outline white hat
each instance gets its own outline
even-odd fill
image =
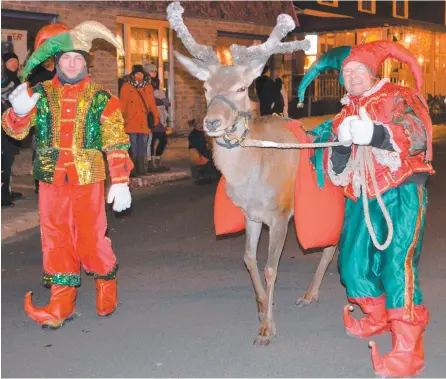
[[[151,72],[155,72],[157,71],[157,67],[153,64],[144,64],[143,66],[144,70],[148,73]]]

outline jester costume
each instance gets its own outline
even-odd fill
[[[417,86],[416,90],[393,84],[383,78],[360,96],[346,95],[341,101],[344,105],[342,110],[332,121],[332,134],[337,136],[339,126],[346,117],[361,114],[360,108],[364,108],[373,122],[373,133],[369,146],[372,152],[374,173],[377,184],[377,190],[373,187],[370,169],[366,171],[366,193],[361,193],[359,173],[355,166],[355,158],[358,151],[357,145],[330,148],[327,161],[328,173],[334,184],[343,186],[346,199],[344,224],[339,244],[339,266],[342,282],[346,288],[349,302],[358,305],[367,316],[355,320],[349,313],[354,309],[348,304],[344,309],[344,323],[348,334],[360,337],[366,337],[385,332],[392,332],[392,351],[381,358],[374,342],[371,343],[374,371],[380,375],[394,377],[417,375],[424,367],[424,356],[422,334],[428,322],[429,314],[423,303],[419,282],[417,267],[420,257],[427,200],[425,184],[427,176],[435,172],[430,163],[432,156],[432,127],[427,105],[420,92],[422,84],[422,73],[417,61],[409,51],[402,46],[388,41],[376,41],[351,48],[342,47],[343,51],[320,70],[317,61],[307,74],[311,81],[321,71],[332,67],[341,70],[350,61],[362,63],[375,75],[386,58],[392,57],[408,64],[415,78]],[[376,198],[377,192],[381,195],[394,226],[393,240],[385,250],[380,251],[374,246],[365,222],[362,196],[366,196],[372,225],[380,241],[385,239],[389,230]]]
[[[42,308],[37,308],[32,304],[30,291],[25,298],[25,310],[30,318],[42,325],[57,328],[74,313],[76,293],[76,287],[80,285],[80,265],[96,279],[96,306],[98,315],[103,316],[111,314],[117,306],[116,259],[109,239],[105,236],[107,227],[104,199],[104,181],[106,177],[103,153],[107,158],[112,184],[128,183],[130,170],[134,167],[128,155],[129,139],[125,133],[119,100],[101,86],[91,81],[88,75],[74,84],[64,83],[57,74],[53,80],[46,81],[28,90],[29,95],[40,94],[33,110],[25,115],[17,115],[12,107],[2,116],[2,127],[8,135],[19,140],[27,136],[31,128],[35,127],[36,157],[34,161],[34,177],[40,181],[39,205],[43,258],[43,283],[51,287],[51,298],[49,304]],[[35,67],[50,56],[72,51],[79,52],[88,52],[93,38],[105,38],[119,48],[119,44],[111,32],[99,23],[85,22],[70,31],[66,26],[59,24],[48,25],[39,32],[36,42],[36,49],[28,61],[24,71],[24,78]]]

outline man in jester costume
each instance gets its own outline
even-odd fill
[[[24,304],[27,315],[39,324],[53,328],[58,328],[75,313],[76,286],[80,286],[80,265],[96,279],[96,308],[98,316],[106,316],[112,313],[117,305],[116,259],[109,239],[105,236],[107,227],[104,199],[104,181],[106,177],[103,152],[106,156],[112,183],[108,195],[108,202],[113,203],[113,209],[118,212],[130,207],[129,175],[133,165],[128,155],[129,139],[125,133],[119,100],[104,88],[91,80],[87,71],[87,59],[93,38],[102,38],[122,50],[113,33],[100,23],[87,21],[70,30],[65,25],[59,24],[48,25],[39,33],[37,47],[27,62],[23,74],[24,80],[33,69],[51,56],[55,56],[57,74],[52,80],[46,81],[32,88],[28,88],[26,83],[19,86],[9,97],[12,107],[2,116],[2,127],[8,135],[19,140],[24,139],[34,125],[35,131],[37,156],[34,162],[34,177],[40,181],[39,205],[43,258],[43,283],[51,286],[51,296],[49,304],[39,309],[32,304],[31,292],[26,294]]]
[[[352,47],[342,47],[331,50],[312,65],[300,85],[299,94],[302,103],[305,89],[319,73],[329,68],[337,69],[348,93],[341,101],[344,105],[342,111],[333,118],[331,132],[335,139],[346,145],[330,148],[327,155],[326,164],[329,176],[333,183],[344,187],[346,199],[344,224],[339,244],[339,267],[342,282],[345,286],[349,303],[358,305],[366,316],[360,319],[353,318],[350,313],[354,308],[349,304],[344,309],[344,324],[348,335],[364,338],[386,332],[392,333],[392,350],[384,356],[380,355],[374,342],[370,342],[374,370],[379,376],[400,377],[417,375],[424,367],[424,354],[422,336],[429,319],[429,312],[423,304],[417,268],[420,257],[427,201],[425,183],[428,175],[435,173],[430,163],[432,156],[432,126],[426,103],[420,92],[422,85],[422,71],[416,59],[404,46],[388,41],[376,41]],[[416,90],[390,83],[388,79],[379,80],[376,76],[379,68],[388,56],[401,61],[410,67],[416,82]],[[365,210],[370,215],[371,225],[378,240],[384,240],[390,231],[376,199],[381,196],[393,224],[393,235],[389,246],[379,251],[373,242],[365,221]],[[373,172],[365,170],[365,193],[360,193],[360,180],[355,158],[364,146],[371,152]],[[363,196],[367,196],[368,211],[364,209]],[[372,185],[375,176],[377,185]]]

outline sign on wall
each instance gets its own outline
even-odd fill
[[[28,55],[27,38],[27,30],[2,29],[1,32],[1,40],[9,42],[8,45],[9,50],[14,52],[19,58],[20,67],[21,69]],[[12,49],[10,45],[11,45],[12,43]]]

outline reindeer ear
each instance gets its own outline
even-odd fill
[[[189,58],[175,51],[174,53],[179,62],[185,67],[187,71],[198,79],[202,81],[206,81],[211,75],[211,71],[201,60]]]
[[[252,74],[252,78],[253,80],[255,79],[261,75],[264,67],[265,66],[267,61],[264,59],[254,59],[250,61],[248,65],[251,76]]]

